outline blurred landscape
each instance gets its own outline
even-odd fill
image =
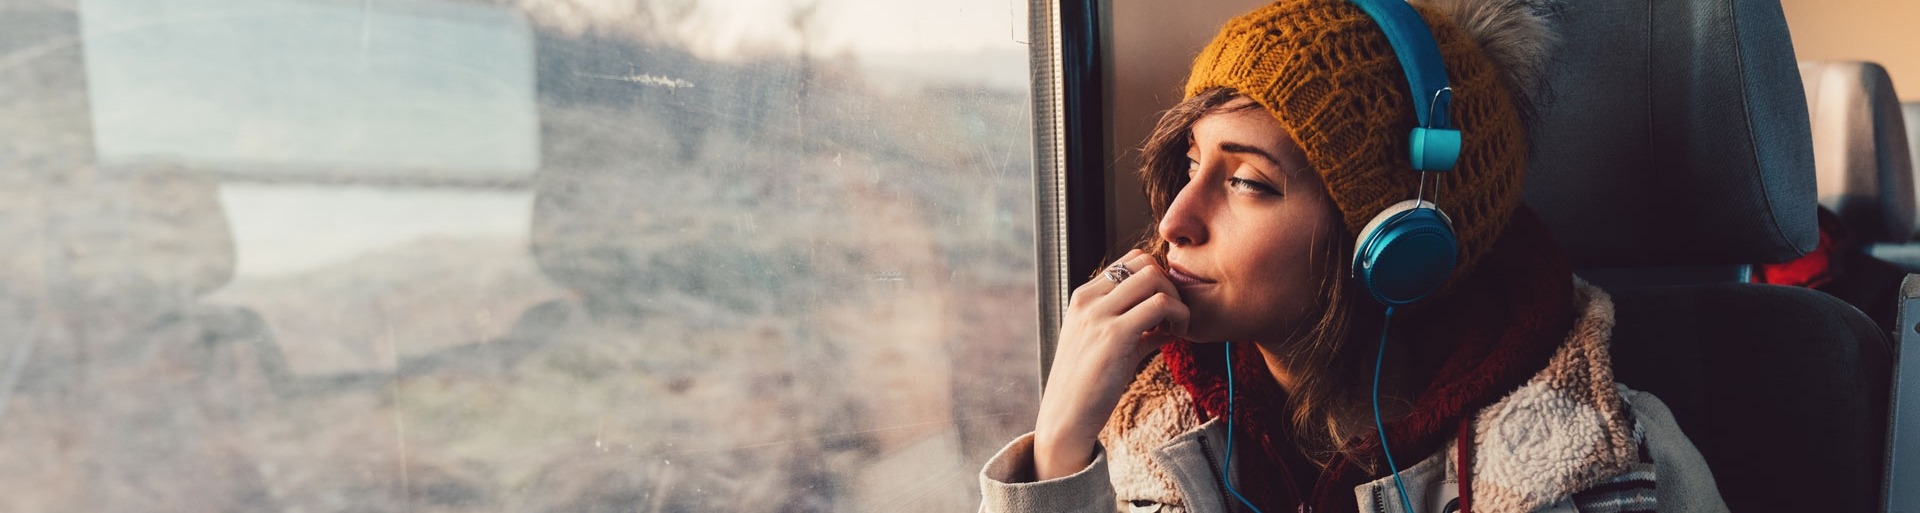
[[[833,16],[875,15],[855,5],[768,2],[764,7],[701,1],[494,0],[490,1],[196,0],[0,0],[0,238],[0,485],[0,511],[740,511],[971,511],[979,500],[974,475],[991,452],[1031,426],[1038,395],[1029,103],[1024,48],[996,33],[1000,46],[933,51],[922,41],[883,57],[835,40]],[[382,26],[417,26],[528,47],[526,98],[512,84],[466,92],[450,79],[481,64],[399,78],[354,78],[326,62],[380,62]],[[166,61],[170,45],[222,44],[223,40],[174,42],[169,32],[265,42],[232,58],[287,77],[237,73],[212,93]],[[271,53],[303,41],[298,31],[222,32],[224,27],[304,21],[355,28],[363,57]],[[745,8],[766,9],[782,33],[716,50],[716,23]],[[432,85],[372,113],[341,93]],[[413,117],[417,131],[300,132]],[[88,48],[90,33],[125,39],[125,56]],[[413,35],[397,45],[463,48],[462,40]],[[290,87],[320,99],[303,107],[271,103]],[[535,164],[476,167],[462,162],[494,154]],[[160,63],[138,73],[100,68],[148,56]],[[106,26],[86,16],[101,13],[133,16]],[[101,106],[102,97],[167,103]],[[520,68],[506,62],[485,64],[503,77]],[[130,147],[195,149],[120,153]]]

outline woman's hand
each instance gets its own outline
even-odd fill
[[[1055,355],[1039,410],[1035,436],[1036,479],[1045,480],[1066,476],[1084,469],[1092,460],[1097,438],[1144,359],[1165,342],[1185,334],[1190,313],[1155,258],[1137,249],[1120,259],[1133,274],[1117,285],[1103,275],[1096,277],[1073,291],[1059,335]]]

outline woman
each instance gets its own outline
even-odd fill
[[[1015,441],[989,462],[981,477],[985,511],[1392,511],[1724,511],[1706,466],[1659,399],[1614,383],[1607,350],[1613,310],[1605,293],[1576,279],[1543,228],[1520,202],[1531,91],[1537,90],[1550,35],[1540,7],[1516,0],[1435,0],[1415,5],[1438,47],[1452,87],[1450,113],[1463,139],[1452,171],[1412,173],[1406,132],[1416,121],[1407,77],[1376,20],[1346,0],[1281,0],[1229,22],[1196,60],[1183,102],[1166,113],[1143,149],[1143,182],[1158,225],[1154,237],[1073,292],[1034,432]],[[1436,200],[1458,240],[1456,264],[1435,293],[1411,305],[1387,309],[1352,278],[1356,238],[1383,209],[1415,197]]]

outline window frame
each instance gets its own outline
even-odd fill
[[[1057,346],[1058,331],[1077,277],[1091,276],[1106,259],[1110,207],[1107,199],[1105,108],[1107,93],[1103,49],[1105,11],[1100,0],[1029,0],[1030,57],[1034,148],[1035,206],[1041,390],[1045,385]]]

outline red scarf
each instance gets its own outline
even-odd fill
[[[1514,390],[1542,368],[1573,326],[1571,269],[1543,226],[1524,205],[1514,212],[1507,228],[1473,274],[1442,299],[1425,305],[1426,312],[1395,318],[1393,330],[1454,338],[1456,348],[1416,399],[1411,414],[1385,426],[1397,461],[1404,469],[1431,454],[1458,430],[1462,417],[1474,413]],[[1291,439],[1286,398],[1254,344],[1234,344],[1236,454],[1233,465],[1244,488],[1239,491],[1266,512],[1293,511],[1298,503],[1324,513],[1356,510],[1352,488],[1385,475],[1366,475],[1355,462],[1337,455],[1323,472],[1306,463]],[[1215,418],[1228,412],[1224,357],[1220,346],[1173,342],[1161,348],[1173,378],[1191,393],[1204,418]],[[1353,444],[1370,459],[1380,459],[1377,436],[1370,433]],[[1317,474],[1311,485],[1300,478]]]

